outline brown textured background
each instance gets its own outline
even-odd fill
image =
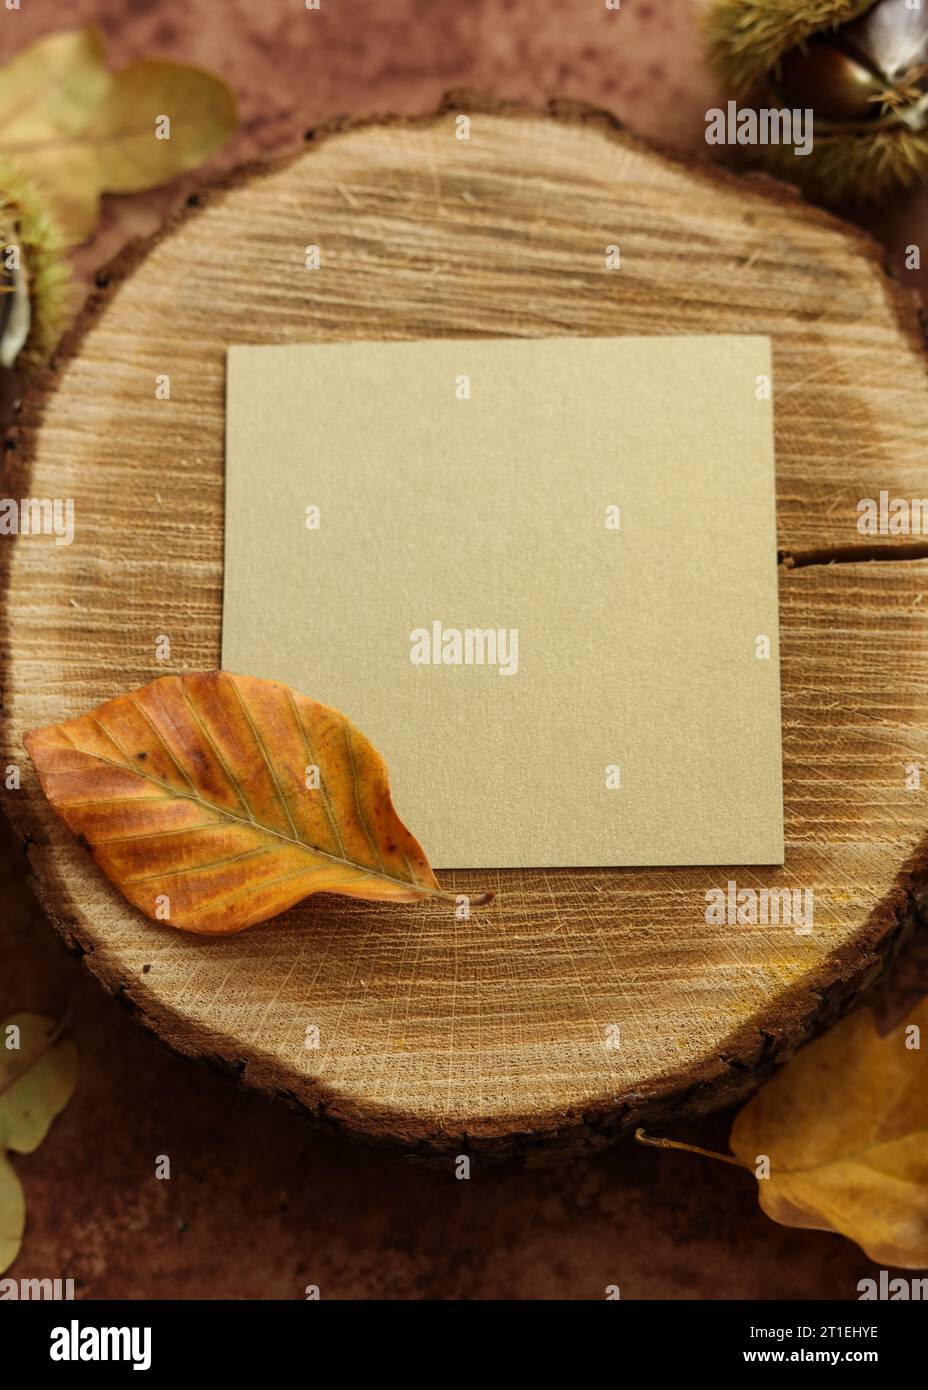
[[[330,1298],[603,1298],[606,1284],[620,1284],[623,1298],[857,1298],[856,1284],[873,1268],[855,1247],[835,1236],[782,1229],[760,1214],[751,1177],[693,1157],[626,1146],[557,1169],[473,1166],[470,1182],[456,1181],[451,1167],[427,1168],[391,1154],[364,1150],[159,1049],[69,957],[30,897],[19,848],[4,828],[0,868],[0,1018],[25,1008],[58,1016],[70,1007],[83,1070],[77,1095],[36,1155],[15,1159],[27,1193],[28,1223],[22,1255],[9,1273],[18,1277],[75,1277],[78,1297],[300,1298],[309,1282]],[[139,56],[172,57],[209,67],[229,80],[239,97],[242,130],[212,168],[290,149],[308,127],[341,113],[428,111],[450,87],[475,87],[537,103],[557,94],[610,107],[633,131],[681,148],[703,149],[704,111],[717,98],[700,58],[690,0],[624,0],[618,13],[593,0],[322,0],[321,11],[306,11],[302,0],[108,0],[26,0],[20,12],[0,10],[0,62],[48,31],[98,21],[114,66]],[[195,175],[148,196],[107,201],[99,234],[77,259],[84,281],[132,235],[149,235],[204,175]],[[923,940],[876,991],[874,1000],[887,1024],[928,982],[928,951]],[[924,221],[925,195],[909,195],[874,217],[894,262]],[[681,1127],[676,1136],[724,1150],[731,1115]],[[171,1181],[153,1177],[159,1154],[171,1156]]]

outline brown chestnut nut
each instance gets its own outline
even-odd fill
[[[879,115],[881,96],[887,85],[870,69],[833,45],[829,39],[815,37],[803,47],[792,48],[781,60],[775,82],[776,90],[784,105],[795,108],[812,108],[815,117],[830,121],[865,120]]]
[[[914,183],[928,184],[928,0],[704,0],[703,23],[712,64],[727,96],[750,106],[812,110],[813,137],[803,149],[790,142],[771,141],[757,146],[756,161],[775,173],[799,183],[814,196],[830,203],[875,201]]]

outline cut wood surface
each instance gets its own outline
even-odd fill
[[[234,177],[104,277],[90,309],[26,403],[6,464],[5,496],[74,498],[76,531],[71,547],[34,537],[3,540],[3,760],[23,766],[22,789],[5,793],[50,916],[99,978],[169,1044],[361,1136],[438,1152],[590,1148],[631,1127],[733,1100],[862,993],[920,918],[926,893],[925,796],[911,769],[928,778],[928,569],[924,537],[860,537],[856,503],[881,491],[911,499],[925,494],[928,386],[916,308],[884,274],[876,249],[859,234],[765,180],[743,180],[662,157],[616,130],[607,117],[575,109],[537,113],[459,102],[420,122],[388,120],[317,133],[294,160]],[[44,801],[22,745],[23,731],[74,716],[157,676],[218,666],[221,622],[225,349],[231,344],[470,336],[769,333],[774,344],[786,833],[786,867],[441,872],[445,888],[495,888],[497,901],[460,922],[442,905],[391,906],[316,897],[243,936],[207,941],[153,925],[118,896]],[[814,927],[706,924],[706,891],[734,879],[740,886],[813,890]],[[155,399],[155,376],[170,374],[171,400]],[[156,660],[155,639],[170,636],[171,662]],[[320,270],[305,269],[306,246],[320,246]],[[620,246],[621,270],[606,270],[607,246]],[[457,115],[470,116],[470,139],[456,139]]]

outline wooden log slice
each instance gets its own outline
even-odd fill
[[[924,539],[859,536],[857,502],[884,489],[909,499],[923,494],[928,391],[916,312],[863,237],[779,187],[669,160],[626,137],[605,116],[575,109],[536,113],[457,101],[422,122],[391,120],[309,135],[305,152],[274,168],[246,171],[206,195],[150,245],[121,259],[26,406],[7,460],[5,496],[74,498],[78,535],[70,548],[35,538],[4,538],[3,754],[23,768],[22,789],[6,792],[48,914],[102,982],[167,1043],[361,1136],[441,1152],[595,1147],[621,1131],[734,1100],[863,991],[919,918],[926,893],[925,797],[911,770],[928,767],[928,571]],[[675,334],[769,333],[774,343],[787,853],[785,867],[499,872],[495,906],[462,923],[437,910],[314,897],[265,928],[210,941],[155,926],[125,904],[43,800],[21,744],[24,730],[72,716],[161,674],[217,667],[220,653],[225,349],[230,344],[478,336]],[[705,892],[727,882],[814,890],[813,933],[772,925],[715,926],[705,923]],[[171,635],[171,663],[155,660],[157,635]],[[155,377],[170,374],[171,400],[155,399]],[[606,271],[606,246],[621,247],[621,271]],[[309,244],[321,247],[321,270],[304,268]],[[320,1028],[320,1047],[306,1047],[307,1024]]]

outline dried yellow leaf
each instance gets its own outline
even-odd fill
[[[869,1010],[856,1011],[796,1055],[742,1108],[731,1129],[731,1149],[745,1165],[754,1168],[761,1157],[769,1156],[770,1176],[759,1180],[759,1200],[764,1211],[780,1224],[839,1232],[859,1245],[871,1259],[883,1265],[910,1268],[928,1267],[928,1062],[924,1045],[928,1039],[928,997],[894,1032],[880,1038]]]

